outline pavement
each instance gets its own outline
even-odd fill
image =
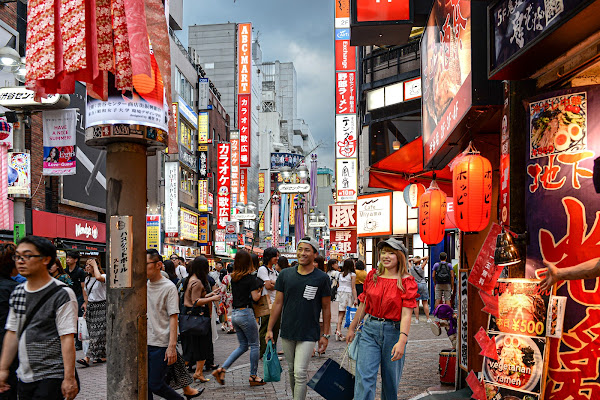
[[[439,351],[451,347],[450,341],[444,333],[438,337],[434,336],[421,314],[420,324],[412,323],[407,347],[405,364],[398,392],[398,400],[408,400],[420,398],[432,391],[452,390],[454,387],[440,386],[439,375]],[[283,368],[281,381],[251,388],[248,383],[249,371],[249,351],[238,359],[227,372],[225,386],[220,386],[208,372],[204,376],[212,378],[206,383],[194,382],[193,387],[206,387],[205,393],[197,398],[254,400],[263,399],[293,399],[287,372],[287,364],[283,355],[281,363]],[[76,400],[106,400],[106,364],[96,364],[87,368],[77,365],[82,389]],[[311,358],[309,366],[309,380],[329,357],[341,363],[346,346],[345,342],[336,342],[332,334],[325,356]],[[216,363],[222,365],[231,352],[238,346],[236,335],[229,335],[219,330],[219,338],[214,346]],[[307,399],[322,399],[320,395],[309,388]],[[379,376],[378,382],[377,397],[379,397],[381,381]],[[259,375],[262,376],[262,362],[259,362]],[[84,355],[79,351],[76,358],[80,358]],[[332,326],[331,332],[335,332],[335,326]],[[342,333],[347,333],[343,328]]]

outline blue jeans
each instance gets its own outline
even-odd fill
[[[228,369],[234,362],[250,348],[250,376],[257,375],[259,355],[259,349],[258,326],[252,308],[246,308],[244,309],[233,309],[232,314],[232,323],[237,335],[239,343],[239,347],[233,351],[223,365],[223,369]]]
[[[375,399],[378,369],[381,364],[382,384],[381,400],[397,400],[397,392],[403,369],[406,352],[401,359],[393,362],[391,360],[393,346],[398,342],[400,333],[400,322],[379,321],[371,319],[367,315],[362,329],[356,365],[355,400],[371,400]]]
[[[153,393],[168,400],[181,400],[184,398],[173,390],[165,381],[165,379],[168,369],[167,361],[165,361],[165,355],[167,348],[148,345],[148,399],[153,400]]]

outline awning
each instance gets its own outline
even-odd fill
[[[395,152],[371,166],[369,170],[369,187],[374,188],[382,188],[397,191],[401,191],[411,183],[421,183],[428,187],[432,180],[435,172],[437,182],[439,186],[448,196],[452,196],[452,174],[448,166],[441,170],[435,171],[423,171],[423,146],[422,137],[420,137],[405,145]]]

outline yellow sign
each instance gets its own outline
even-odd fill
[[[146,215],[146,249],[155,249],[160,251],[160,244],[161,234],[160,230],[161,222],[161,215]]]
[[[199,215],[190,211],[186,210],[182,208],[180,211],[180,237],[187,240],[198,241],[198,221]]]
[[[208,206],[208,180],[198,180],[198,210],[200,211],[207,212],[209,211]]]
[[[200,144],[208,143],[209,133],[209,116],[208,112],[199,112],[198,119],[198,136]]]

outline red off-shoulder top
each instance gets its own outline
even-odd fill
[[[401,321],[402,307],[414,308],[418,305],[416,301],[418,286],[413,276],[409,276],[401,280],[405,291],[400,290],[397,285],[397,279],[384,278],[379,275],[376,285],[373,280],[376,270],[371,270],[366,277],[363,288],[363,292],[359,296],[359,300],[366,303],[365,308],[365,312],[375,317],[396,321]]]

